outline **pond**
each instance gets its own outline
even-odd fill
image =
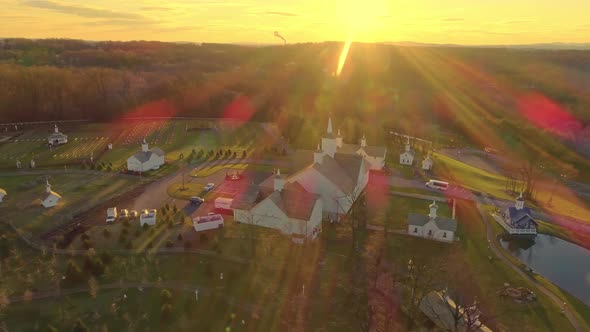
[[[513,238],[509,239],[504,238],[500,240],[503,247],[508,250],[521,261],[536,272],[579,299],[586,304],[590,306],[590,251],[584,248],[556,237],[544,234],[538,234],[534,240],[516,239]]]

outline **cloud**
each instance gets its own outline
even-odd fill
[[[146,7],[142,7],[139,9],[146,11],[171,11],[174,9],[167,7],[152,6],[148,6]]]
[[[30,0],[21,2],[24,5],[31,7],[50,10],[66,14],[90,18],[104,18],[119,19],[140,20],[144,20],[145,17],[137,14],[121,12],[117,12],[105,9],[94,8],[83,6],[64,4],[46,0]]]
[[[464,21],[464,18],[454,18],[450,17],[452,18],[444,18],[440,20],[442,21],[449,22]]]
[[[267,11],[262,13],[262,14],[271,15],[284,16],[293,17],[298,16],[297,14],[289,12],[273,11]]]
[[[156,21],[146,20],[138,20],[118,19],[107,19],[109,20],[91,21],[85,22],[82,24],[89,26],[107,26],[111,25],[118,26],[127,26],[148,25],[156,23],[154,22]]]
[[[507,24],[516,24],[527,23],[531,23],[534,21],[528,20],[516,20],[512,21],[505,21],[500,23]]]

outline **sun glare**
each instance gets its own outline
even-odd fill
[[[341,2],[337,10],[339,18],[344,29],[347,29],[349,33],[375,33],[379,32],[381,19],[389,15],[390,10],[388,2],[384,0],[369,0],[365,1],[351,0],[346,0]]]
[[[336,72],[336,76],[339,76],[341,73],[346,61],[352,41],[352,37],[351,35],[345,43],[342,51],[340,55],[339,60],[338,67]]]

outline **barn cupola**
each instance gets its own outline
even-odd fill
[[[429,205],[430,210],[429,217],[429,218],[434,219],[437,217],[437,211],[438,207],[435,201],[433,201],[433,203]]]
[[[410,140],[409,136],[407,136],[407,140],[405,146],[405,151],[409,152],[410,150]]]
[[[47,193],[51,193],[51,186],[49,182],[48,183],[48,179],[46,179],[46,191]]]
[[[363,147],[363,148],[367,146],[366,138],[364,132],[363,135],[361,139],[361,147]]]
[[[59,130],[57,124],[55,124],[54,127],[54,131],[55,133],[59,133]]]
[[[336,138],[336,142],[337,148],[342,148],[343,144],[343,137],[341,135],[340,129],[338,129]]]
[[[281,175],[280,170],[278,168],[274,178],[274,190],[280,192],[283,190],[285,181],[283,176]]]
[[[333,157],[336,152],[337,146],[337,141],[336,137],[333,132],[332,125],[332,121],[329,117],[327,131],[325,135],[322,138],[322,149],[324,153],[332,157]]]
[[[324,153],[322,149],[321,148],[320,144],[318,144],[317,147],[316,151],[314,151],[314,163],[321,164],[323,160]]]
[[[524,205],[525,201],[523,197],[523,193],[521,192],[519,196],[516,200],[515,204],[515,208],[518,210],[520,210],[524,208]]]
[[[143,152],[147,152],[149,149],[148,143],[147,142],[145,138],[144,139],[142,143],[142,150]]]

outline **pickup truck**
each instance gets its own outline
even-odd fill
[[[107,214],[106,223],[113,223],[117,218],[117,208],[115,207],[111,208],[108,208],[107,210]]]

